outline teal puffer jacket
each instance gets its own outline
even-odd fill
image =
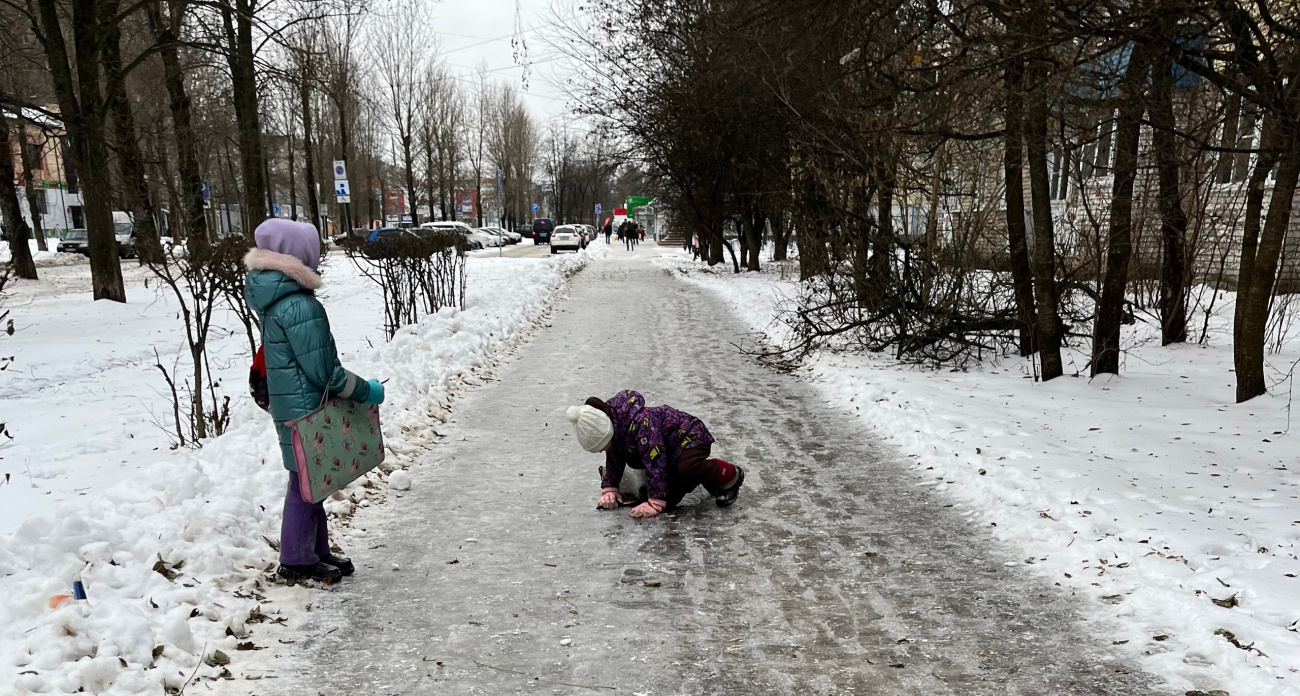
[[[245,297],[247,304],[258,314],[261,325],[271,414],[276,424],[284,467],[291,472],[296,470],[291,441],[291,431],[283,423],[302,417],[315,410],[322,404],[324,394],[365,402],[370,394],[369,384],[341,366],[325,310],[313,292],[321,286],[320,276],[293,257],[255,248],[244,259],[249,272],[246,278]]]

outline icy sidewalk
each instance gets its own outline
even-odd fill
[[[233,422],[228,432],[197,451],[169,451],[164,434],[149,425],[151,411],[167,409],[154,381],[153,347],[166,359],[180,347],[180,328],[167,301],[133,277],[127,306],[90,302],[73,277],[51,272],[48,281],[16,289],[16,334],[4,348],[15,351],[21,371],[4,374],[6,412],[17,405],[9,426],[18,439],[0,453],[11,483],[0,488],[6,528],[17,530],[0,540],[0,693],[160,693],[225,669],[215,651],[234,657],[248,624],[268,619],[258,612],[254,584],[274,564],[285,478],[269,419],[244,396],[248,356],[239,352],[240,335],[220,339],[215,349],[224,366],[222,392],[232,396]],[[386,441],[396,454],[389,461],[404,467],[430,440],[429,426],[445,415],[451,396],[528,330],[590,255],[546,259],[475,259],[470,262],[466,310],[447,309],[399,332],[390,344],[382,340],[377,292],[345,259],[333,257],[324,269],[324,297],[345,366],[361,374],[389,380],[383,413]],[[346,512],[385,489],[384,474],[376,472],[347,499],[329,503],[332,512]],[[78,576],[85,583],[89,601],[58,603]],[[28,481],[23,461],[30,460],[37,489]],[[31,510],[32,516],[16,520],[17,510]]]
[[[1294,435],[1290,434],[1287,386],[1243,405],[1233,404],[1232,355],[1226,343],[1231,324],[1231,304],[1211,320],[1211,344],[1162,348],[1150,336],[1125,333],[1128,351],[1122,376],[1092,380],[1067,376],[1044,385],[1030,379],[1028,364],[1013,357],[971,372],[917,370],[899,366],[880,356],[822,355],[799,373],[817,385],[829,404],[857,417],[914,462],[916,484],[947,494],[970,519],[1021,552],[1024,565],[1084,599],[1080,607],[1113,626],[1103,635],[1178,690],[1221,690],[1252,696],[1300,694],[1300,559],[1300,517]],[[722,265],[712,270],[679,256],[659,261],[684,279],[718,293],[756,331],[772,336],[783,329],[773,321],[777,305],[797,289],[773,273],[735,275]],[[1270,359],[1283,366],[1295,361],[1296,344]],[[1087,356],[1072,355],[1076,369],[1083,369]]]
[[[737,355],[729,342],[747,330],[720,301],[653,268],[647,252],[616,254],[579,275],[542,330],[492,373],[493,382],[466,395],[405,493],[354,518],[366,534],[346,541],[359,572],[336,587],[311,595],[312,611],[294,613],[285,624],[252,633],[273,673],[231,666],[236,680],[213,685],[216,693],[273,695],[309,693],[482,695],[592,691],[660,696],[807,694],[1170,696],[1113,654],[1110,642],[1082,634],[1066,597],[1020,567],[982,532],[944,506],[949,499],[913,484],[911,474],[854,420],[822,405],[819,392],[797,378],[772,373]],[[656,519],[637,521],[623,511],[596,511],[601,457],[579,449],[563,411],[591,395],[606,396],[634,387],[652,404],[669,403],[704,419],[716,441],[711,452],[746,468],[746,482],[736,505],[720,510],[702,490]]]

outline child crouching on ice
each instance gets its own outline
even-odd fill
[[[683,497],[702,484],[720,508],[734,504],[744,480],[744,470],[723,460],[709,457],[713,438],[700,419],[668,406],[647,407],[640,393],[624,389],[607,402],[595,397],[588,398],[584,405],[568,407],[566,416],[573,425],[580,445],[588,452],[606,452],[606,464],[603,471],[602,490],[598,505],[602,509],[615,509],[621,504],[619,485],[626,467],[645,470],[647,499],[632,509],[631,518],[650,518],[675,507]]]

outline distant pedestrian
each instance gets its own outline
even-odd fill
[[[320,259],[319,235],[311,224],[272,218],[260,224],[255,231],[256,248],[245,255],[246,277],[245,300],[257,314],[261,328],[263,363],[254,367],[265,370],[270,413],[275,421],[284,467],[290,472],[282,522],[279,575],[292,580],[310,579],[330,583],[355,572],[352,561],[332,553],[323,503],[307,503],[300,493],[290,429],[284,424],[317,410],[329,395],[368,404],[378,404],[384,401],[384,387],[375,380],[364,381],[341,366],[324,307],[314,293],[323,283],[316,270]]]
[[[644,242],[645,236],[645,230],[643,226],[638,225],[638,233],[639,241]]]
[[[618,230],[619,236],[625,243],[625,250],[632,250],[634,245],[633,241],[634,237],[633,233],[635,224],[631,220],[625,219],[620,225]]]
[[[700,239],[698,234],[692,234],[692,246],[693,260],[699,260],[702,256],[702,252],[700,244]]]
[[[607,402],[595,397],[589,397],[583,405],[568,407],[566,417],[573,424],[578,442],[588,453],[604,452],[606,457],[598,508],[615,509],[624,504],[636,504],[629,515],[635,518],[647,518],[675,508],[686,495],[701,485],[713,496],[718,507],[728,507],[735,502],[745,477],[743,469],[723,460],[709,457],[714,438],[698,418],[669,406],[649,407],[637,391],[623,390]],[[618,491],[626,467],[645,470],[646,500],[629,500]]]
[[[603,227],[603,231],[607,245],[611,243],[611,237],[613,232],[613,228],[611,218],[607,217],[604,223]]]

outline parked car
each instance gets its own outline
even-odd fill
[[[491,237],[499,243],[495,246],[504,246],[512,244],[511,240],[507,237],[503,231],[488,227],[474,228],[473,231],[479,234],[483,234]]]
[[[371,229],[365,239],[366,246],[378,245],[399,240],[412,235],[413,233],[405,229],[393,227]]]
[[[555,230],[555,226],[552,220],[545,218],[539,218],[534,220],[532,226],[534,243],[537,244],[549,243],[553,232]]]
[[[562,250],[578,251],[586,246],[586,240],[583,235],[583,231],[574,225],[563,225],[555,228],[549,239],[550,249],[552,255]]]
[[[365,228],[354,228],[349,231],[341,232],[330,237],[330,241],[334,244],[340,246],[352,241],[360,242],[366,240],[372,230]]]
[[[478,249],[505,245],[501,238],[475,231],[464,222],[456,221],[436,221],[438,222],[425,223],[420,226],[425,229],[453,230],[461,233],[470,243],[470,249]]]
[[[88,232],[84,229],[73,229],[68,232],[58,244],[56,250],[62,253],[77,253],[89,256]]]
[[[508,244],[517,244],[521,242],[523,237],[521,234],[515,232],[511,232],[500,227],[494,226],[489,226],[479,229],[493,230],[505,238]]]
[[[115,239],[119,258],[126,259],[132,259],[137,258],[138,254],[136,246],[136,238],[133,222],[115,222]]]

